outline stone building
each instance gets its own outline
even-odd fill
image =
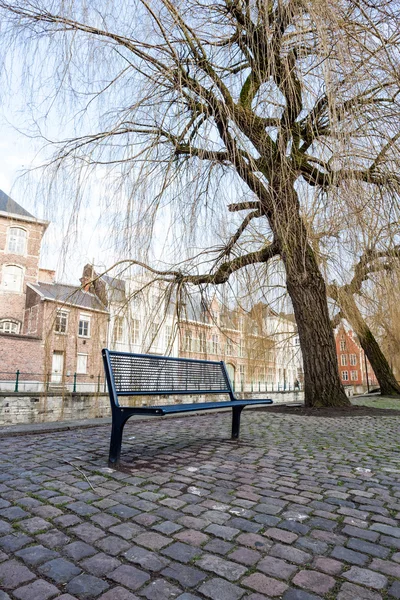
[[[108,311],[98,297],[77,287],[55,283],[55,271],[39,268],[41,242],[49,222],[37,219],[0,190],[0,382],[3,388],[9,389],[19,370],[20,389],[39,390],[51,386],[64,386],[69,383],[72,390],[75,373],[75,383],[94,388],[96,383],[92,380],[102,374],[101,351],[107,340]]]

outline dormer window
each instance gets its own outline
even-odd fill
[[[8,252],[12,254],[25,255],[26,251],[27,231],[19,227],[9,227],[8,246]]]
[[[20,330],[20,322],[12,320],[4,319],[0,321],[0,333],[17,334],[19,334]]]

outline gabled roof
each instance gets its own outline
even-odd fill
[[[35,219],[35,217],[27,211],[21,206],[1,190],[0,191],[0,211],[3,212],[9,213],[14,215],[23,216]]]
[[[59,283],[46,283],[41,282],[33,284],[33,283],[27,284],[45,300],[53,301],[68,305],[76,306],[82,308],[104,312],[108,312],[106,308],[94,294],[84,291],[80,288],[75,286]]]

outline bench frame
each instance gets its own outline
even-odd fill
[[[170,414],[228,408],[232,408],[232,439],[238,439],[240,430],[240,419],[243,408],[248,405],[264,405],[273,403],[272,399],[241,400],[235,396],[224,361],[214,361],[180,358],[146,354],[140,354],[112,351],[103,348],[102,355],[110,400],[112,416],[112,425],[109,456],[109,465],[114,466],[119,463],[121,450],[123,430],[128,419],[135,415],[163,416]],[[205,368],[209,364],[211,369],[219,368],[223,377],[224,386],[217,389],[187,389],[183,391],[177,390],[148,391],[138,390],[118,390],[110,357],[125,359],[143,359],[157,363],[157,361],[172,361],[176,364],[188,363]],[[133,407],[121,406],[119,402],[119,396],[139,396],[192,395],[194,394],[200,395],[215,394],[226,394],[230,396],[230,401],[209,402],[152,406]]]

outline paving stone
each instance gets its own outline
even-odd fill
[[[119,586],[117,586],[106,592],[99,597],[98,600],[139,600],[137,596],[133,594],[124,588]]]
[[[46,546],[52,549],[56,549],[60,548],[64,546],[70,542],[70,537],[65,534],[61,531],[55,530],[48,530],[48,532],[36,536],[37,541]]]
[[[124,557],[129,561],[140,565],[144,569],[152,571],[159,571],[165,567],[170,563],[170,560],[165,557],[159,555],[155,553],[138,546],[132,546],[128,551],[124,553]]]
[[[10,506],[10,507],[0,510],[0,518],[2,518],[11,521],[17,520],[29,516],[29,513],[25,511],[21,508],[17,506]]]
[[[125,551],[129,549],[130,543],[116,536],[107,536],[95,542],[95,546],[100,549],[109,554],[116,556]]]
[[[267,556],[258,563],[257,568],[260,571],[270,576],[285,580],[290,579],[293,574],[297,571],[297,567],[290,564],[285,561],[278,558],[274,558],[273,556]]]
[[[303,551],[293,547],[280,544],[275,544],[271,549],[270,554],[278,558],[281,558],[290,562],[301,565],[301,564],[305,564],[311,561],[311,555]]]
[[[149,600],[164,600],[175,599],[181,594],[182,590],[181,590],[167,581],[163,579],[159,579],[154,581],[153,581],[141,591],[141,595],[142,595]]]
[[[209,539],[209,536],[199,531],[192,529],[186,529],[177,533],[173,536],[180,541],[186,543],[190,545],[199,547],[206,543]]]
[[[41,574],[59,584],[66,583],[76,576],[80,574],[81,569],[72,563],[62,558],[56,558],[40,566],[38,570]]]
[[[201,556],[202,552],[198,549],[182,543],[181,542],[177,542],[164,549],[163,548],[162,553],[180,562],[187,563],[197,557]]]
[[[54,597],[59,594],[59,590],[53,585],[46,581],[38,579],[34,581],[34,582],[19,588],[13,591],[14,596],[19,600],[48,600]],[[0,599],[1,600],[1,594]]]
[[[7,590],[16,588],[36,578],[36,575],[25,566],[14,560],[10,560],[0,564],[0,588]]]
[[[115,534],[127,540],[130,540],[135,537],[139,533],[143,531],[142,527],[133,523],[128,522],[114,526],[109,529],[110,532]]]
[[[61,516],[54,519],[53,522],[56,525],[63,528],[64,527],[71,527],[78,524],[82,522],[80,518],[75,515],[67,514]]]
[[[302,590],[300,590],[291,588],[286,591],[282,597],[282,600],[322,600],[321,596],[314,595]]]
[[[204,583],[198,591],[205,596],[214,600],[239,600],[243,596],[245,592],[240,587],[226,581],[225,579],[214,578]]]
[[[387,578],[383,575],[368,569],[362,569],[358,567],[352,567],[349,571],[345,572],[342,576],[347,579],[353,583],[367,586],[376,589],[380,590],[387,586]]]
[[[254,573],[248,577],[244,578],[241,583],[245,586],[255,590],[259,592],[268,594],[268,596],[273,597],[281,597],[284,592],[288,589],[288,586],[284,583],[275,579],[268,577],[263,574],[259,573]]]
[[[336,546],[333,550],[331,554],[332,557],[341,561],[345,561],[346,562],[354,565],[363,566],[367,564],[369,560],[368,556],[359,552],[356,552],[350,549],[345,548],[341,546]]]
[[[25,534],[17,532],[0,538],[0,547],[6,552],[11,553],[16,551],[22,548],[33,541],[33,539]]]
[[[205,573],[196,568],[184,565],[177,563],[172,563],[160,573],[161,575],[176,580],[183,588],[190,587],[188,588],[195,587],[201,582],[209,576]]]
[[[92,556],[98,552],[94,547],[81,541],[76,541],[69,544],[63,548],[63,552],[70,558],[75,561],[79,561],[90,556]]]
[[[376,542],[380,535],[374,531],[359,528],[347,525],[347,526],[343,528],[342,533],[350,537],[358,537],[367,541],[372,542]]]
[[[12,531],[13,531],[12,525],[10,523],[3,520],[0,520],[0,535],[2,535],[10,533]]]
[[[208,552],[220,554],[225,555],[234,547],[234,545],[228,542],[226,542],[220,539],[212,539],[209,543],[205,545],[203,549]]]
[[[143,571],[131,566],[127,565],[122,565],[114,571],[109,574],[108,578],[132,590],[135,590],[141,587],[144,583],[150,579],[149,575]]]
[[[217,524],[210,524],[205,530],[206,533],[209,533],[228,541],[233,540],[240,532],[240,530],[235,528],[225,526]]]
[[[68,584],[66,589],[70,593],[74,595],[81,600],[96,598],[100,594],[109,588],[109,584],[104,581],[103,580],[88,574],[81,574],[71,580]]]
[[[177,598],[177,600],[201,600],[201,598],[190,593],[184,593]],[[1,597],[0,599],[1,600]]]
[[[231,581],[236,581],[247,572],[247,568],[230,561],[224,559],[217,555],[205,554],[196,562],[196,566],[207,571],[210,571]]]
[[[395,581],[391,586],[388,591],[388,594],[392,597],[398,599],[400,599],[400,583],[399,581]]]
[[[351,538],[348,542],[347,545],[349,548],[369,555],[384,559],[389,555],[390,551],[388,548],[359,539],[355,538]]]
[[[249,547],[261,552],[266,552],[272,547],[272,542],[264,537],[258,534],[248,533],[244,533],[246,534],[241,534],[236,538],[235,542],[238,544]]]
[[[110,572],[115,570],[121,563],[118,559],[103,553],[99,553],[81,562],[81,565],[84,570],[96,576],[101,576],[106,575]]]
[[[322,571],[331,575],[338,575],[342,571],[344,567],[343,563],[333,559],[325,557],[318,557],[314,560],[313,565],[318,571]]]
[[[376,523],[371,526],[371,530],[379,532],[391,537],[400,538],[400,528],[387,525],[380,523]],[[1,512],[0,510],[0,514],[1,516]]]
[[[243,547],[239,547],[227,557],[230,559],[248,566],[251,566],[255,564],[259,561],[261,557],[260,553],[250,549]]]
[[[39,517],[35,517],[21,521],[20,526],[26,533],[31,534],[39,533],[52,527],[52,525],[45,520]]]
[[[11,600],[10,596],[4,592],[5,591],[0,590],[0,600]]]
[[[158,523],[152,528],[159,532],[164,534],[169,535],[173,534],[182,529],[182,525],[179,525],[171,521],[165,521],[161,523]]]
[[[294,533],[276,528],[268,528],[264,533],[264,535],[280,542],[288,544],[292,544],[297,540],[298,536]]]
[[[172,539],[154,532],[146,532],[140,534],[135,538],[135,542],[140,545],[144,546],[151,550],[159,550],[163,548],[171,543]]]
[[[337,599],[338,600],[382,600],[382,596],[376,592],[367,589],[347,582],[341,586]]]
[[[304,570],[298,572],[294,577],[292,581],[295,585],[318,594],[323,595],[330,591],[335,585],[335,579],[327,575],[316,571],[310,570]]]
[[[59,553],[48,549],[41,545],[34,546],[30,546],[19,551],[14,554],[22,559],[25,563],[31,566],[35,566],[40,565],[50,560],[59,556]]]

